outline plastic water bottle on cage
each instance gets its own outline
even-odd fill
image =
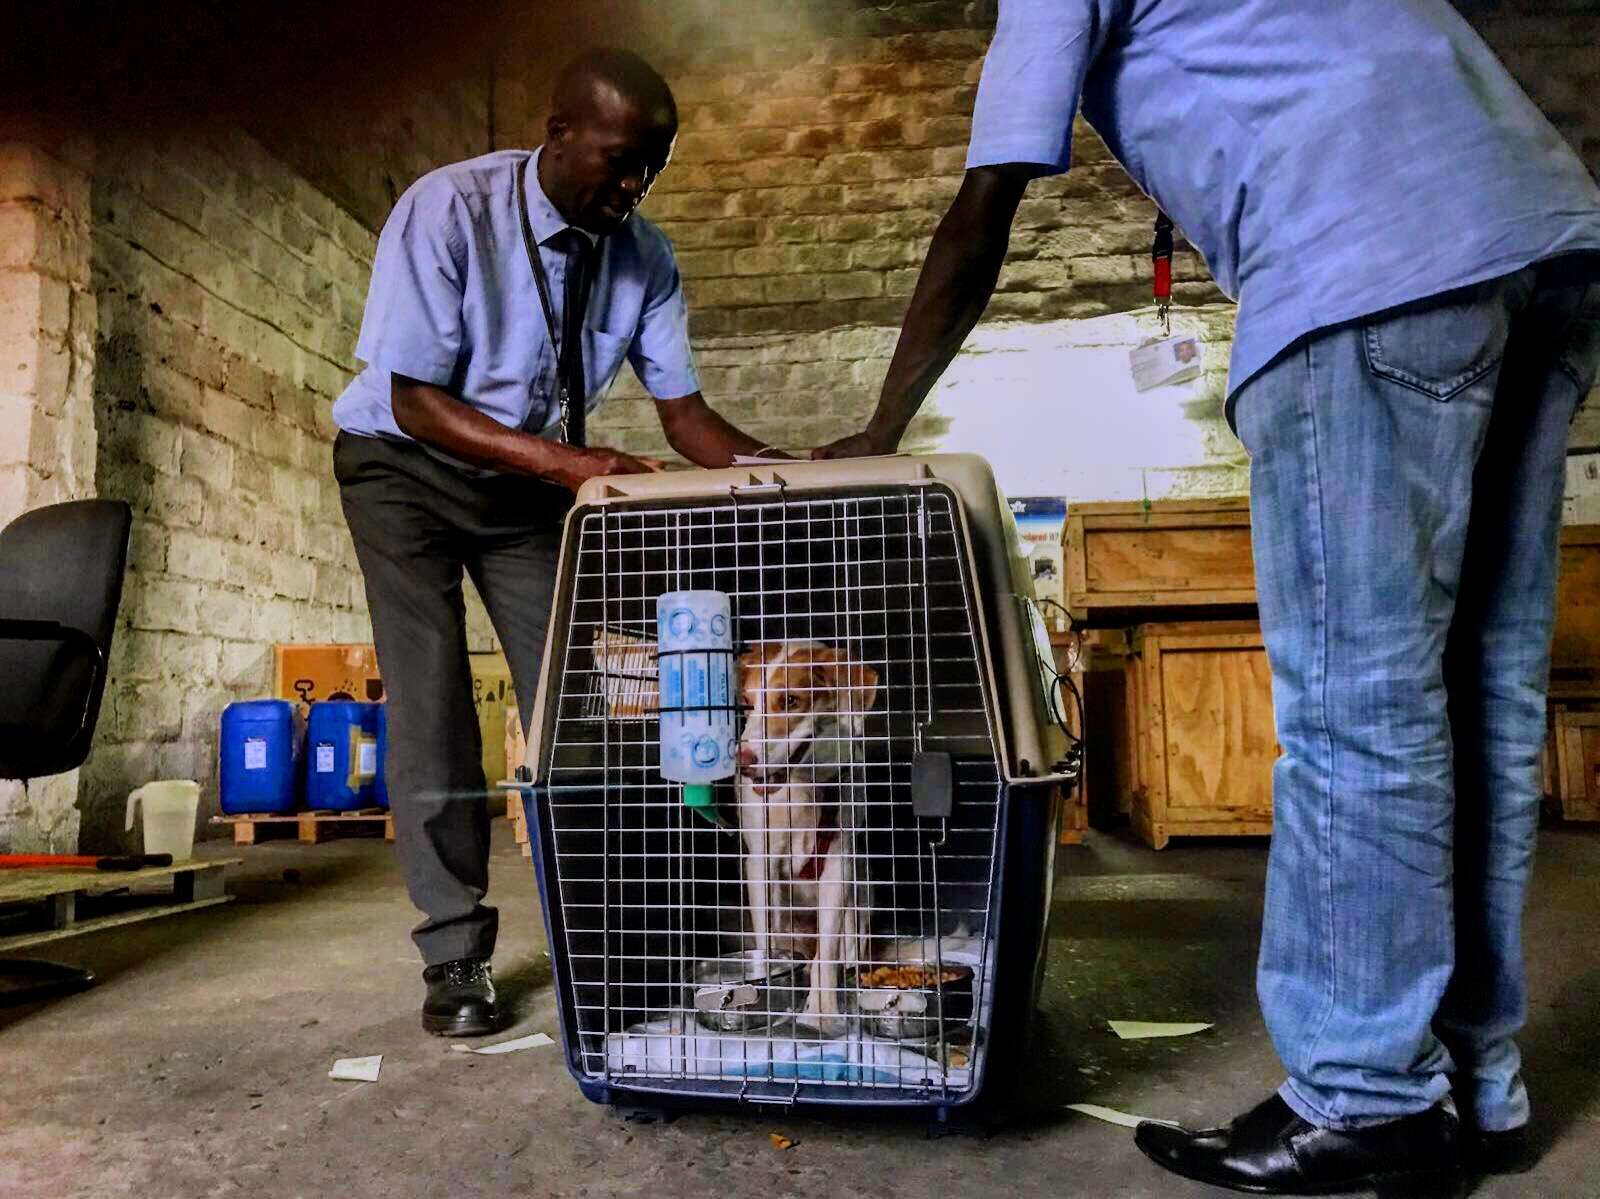
[[[717,824],[712,784],[736,774],[736,752],[731,605],[728,594],[718,591],[678,591],[661,594],[657,603],[661,775],[667,780],[684,784],[682,802],[703,817]]]

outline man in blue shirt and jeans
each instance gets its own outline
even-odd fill
[[[765,448],[724,421],[702,399],[688,339],[686,306],[671,243],[634,211],[669,160],[679,121],[671,92],[658,74],[632,53],[601,50],[571,62],[557,81],[545,143],[539,150],[497,152],[433,171],[400,197],[380,236],[356,356],[367,364],[335,404],[334,470],[364,579],[388,707],[387,777],[400,863],[413,901],[426,917],[413,934],[425,964],[424,1028],[439,1035],[478,1036],[500,1023],[489,964],[497,929],[497,911],[485,905],[490,831],[465,633],[462,578],[471,575],[503,645],[525,723],[532,713],[555,579],[563,518],[579,485],[593,477],[659,469],[661,463],[586,444],[585,413],[600,402],[626,359],[653,397],[669,444],[700,466],[721,466]]]
[[[1258,981],[1262,1012],[1288,1076],[1276,1095],[1223,1128],[1197,1132],[1146,1123],[1136,1142],[1159,1165],[1197,1180],[1263,1194],[1325,1194],[1366,1187],[1419,1195],[1450,1186],[1462,1158],[1489,1170],[1525,1163],[1529,1106],[1514,1037],[1527,1011],[1520,925],[1540,806],[1535,761],[1543,740],[1567,430],[1600,359],[1600,192],[1575,156],[1446,0],[1233,0],[1001,0],[998,30],[982,71],[965,182],[933,238],[875,414],[865,431],[816,451],[820,457],[889,452],[987,304],[1003,261],[1011,224],[1029,178],[1067,170],[1073,115],[1079,107],[1126,169],[1203,253],[1218,284],[1239,302],[1226,413],[1252,457],[1252,519],[1260,614],[1273,672],[1280,759]]]

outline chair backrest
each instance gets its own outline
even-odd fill
[[[81,500],[52,505],[22,514],[0,531],[0,733],[0,778],[30,778],[72,770],[86,758],[98,715],[123,583],[132,517],[128,504],[111,500]]]

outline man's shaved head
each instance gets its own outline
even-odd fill
[[[556,80],[539,171],[541,187],[567,220],[600,235],[620,227],[649,190],[670,159],[678,127],[677,105],[665,80],[636,53],[606,47],[586,52],[566,65]]]
[[[678,121],[677,106],[669,85],[659,73],[637,54],[617,48],[599,48],[585,53],[570,61],[557,77],[552,96],[551,113],[577,122],[605,99],[596,94],[603,89],[634,106],[654,123],[669,125],[675,133]]]

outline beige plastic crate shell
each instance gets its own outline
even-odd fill
[[[805,498],[872,487],[942,486],[954,494],[956,527],[977,577],[980,662],[986,677],[985,705],[999,744],[1001,773],[1010,782],[1065,781],[1053,768],[1066,754],[1066,738],[1048,715],[1034,643],[1021,600],[1034,600],[1031,574],[1020,555],[1013,518],[987,461],[976,454],[894,456],[821,462],[804,461],[593,479],[582,486],[566,522],[552,613],[569,612],[579,532],[586,517],[605,508],[728,499],[737,493],[758,501],[782,493]],[[550,697],[554,672],[566,659],[568,631],[560,620],[551,620],[526,759],[536,782],[545,779],[555,716]]]

